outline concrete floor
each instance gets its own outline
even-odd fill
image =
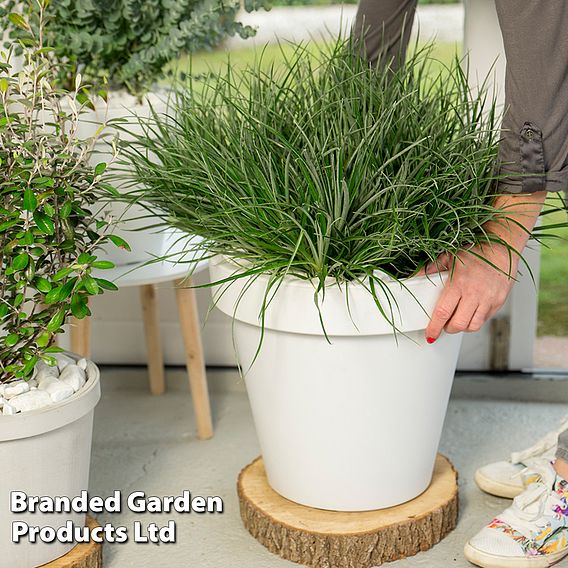
[[[535,368],[542,368],[546,367],[551,368],[564,369],[568,370],[568,337],[548,336],[537,337],[535,344],[534,362]]]
[[[106,369],[102,371],[103,397],[96,411],[91,484],[92,494],[107,496],[118,488],[126,495],[139,489],[150,495],[175,495],[187,488],[195,495],[219,495],[224,499],[225,513],[220,515],[175,514],[161,515],[137,515],[128,511],[112,515],[99,515],[99,522],[131,527],[134,521],[165,523],[171,518],[177,522],[177,545],[132,544],[105,544],[105,568],[276,568],[295,565],[272,555],[253,539],[241,525],[235,488],[238,471],[259,453],[246,395],[234,371],[209,370],[215,429],[215,437],[203,443],[196,439],[192,409],[184,371],[171,369],[168,373],[169,391],[161,397],[151,397],[147,391],[145,369]],[[471,479],[474,469],[481,464],[504,457],[509,451],[523,447],[537,435],[553,427],[566,413],[568,384],[561,380],[534,380],[514,377],[494,378],[471,375],[457,378],[447,417],[440,450],[450,457],[460,473],[461,514],[457,529],[432,550],[393,564],[398,568],[423,567],[427,568],[462,567],[470,566],[461,554],[466,539],[507,505],[507,501],[485,495],[478,490]]]

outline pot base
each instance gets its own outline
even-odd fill
[[[103,564],[102,551],[102,543],[96,543],[92,541],[91,542],[78,544],[69,552],[63,556],[49,563],[42,565],[42,568],[102,568]],[[86,524],[91,531],[96,527],[100,526],[94,518],[88,516]]]
[[[316,509],[297,504],[282,497],[269,486],[262,458],[258,458],[241,471],[237,486],[241,515],[245,528],[270,551],[290,561],[316,568],[332,567],[353,568],[368,568],[414,555],[421,551],[427,550],[439,542],[456,527],[458,515],[458,496],[457,473],[448,459],[438,454],[431,485],[425,492],[411,501],[391,508],[364,512],[341,512]]]

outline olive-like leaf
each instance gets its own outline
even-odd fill
[[[12,267],[17,271],[19,271],[24,270],[27,266],[30,258],[28,254],[24,252],[15,257],[12,263]]]
[[[109,235],[108,237],[110,241],[118,247],[127,251],[130,251],[131,249],[129,245],[126,240],[121,237],[117,235]]]
[[[43,233],[49,235],[53,235],[55,230],[55,226],[53,220],[43,212],[36,210],[33,214],[33,218],[39,230]]]
[[[92,266],[93,268],[105,270],[114,268],[115,264],[113,262],[104,260],[98,260],[94,262],[93,261]]]
[[[59,302],[60,300],[62,287],[60,286],[55,288],[54,288],[47,293],[44,300],[44,303],[48,305],[55,304]]]
[[[41,277],[37,277],[35,280],[35,286],[37,290],[43,293],[48,293],[52,288],[52,286],[50,282],[45,278]]]
[[[15,346],[18,342],[20,338],[18,334],[14,333],[12,333],[5,337],[4,342],[7,347],[11,347]]]
[[[46,330],[50,332],[57,332],[63,323],[65,316],[65,309],[59,309],[52,317],[46,326]]]
[[[46,332],[44,333],[43,333],[36,339],[36,343],[38,347],[43,348],[47,347],[49,344],[51,340],[51,334],[50,334]]]
[[[118,290],[118,286],[112,282],[109,281],[105,279],[100,278],[96,278],[97,284],[98,282],[99,287],[105,290],[109,290],[114,291]]]
[[[10,13],[8,16],[9,21],[13,24],[20,28],[25,29],[23,30],[29,31],[30,28],[28,23],[22,15],[17,13]]]
[[[22,206],[24,210],[32,212],[36,209],[38,202],[35,193],[32,189],[28,187],[24,192],[23,204]]]
[[[78,294],[73,297],[71,304],[71,309],[72,313],[77,319],[81,320],[90,315],[90,311],[87,305],[87,301]]]
[[[90,276],[87,276],[83,278],[82,283],[85,289],[90,295],[94,295],[98,294],[99,290],[99,287],[97,282],[94,278]]]
[[[56,272],[52,279],[55,283],[65,278],[72,273],[73,273],[74,269],[73,267],[66,267]]]

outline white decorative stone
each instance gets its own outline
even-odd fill
[[[66,355],[59,353],[60,354],[56,354],[57,364],[58,367],[60,372],[62,372],[66,366],[73,364],[74,365],[76,364],[75,360]]]
[[[34,374],[43,370],[53,370],[58,373],[57,365],[51,365],[45,362],[44,360],[40,359],[36,364],[34,370]]]
[[[53,401],[50,395],[45,391],[36,389],[13,397],[10,401],[10,405],[18,412],[24,412],[39,409],[53,404]]]
[[[74,390],[71,386],[66,384],[58,380],[47,385],[43,390],[50,395],[51,399],[54,403],[62,401],[70,397],[74,394]]]
[[[30,390],[30,386],[27,382],[22,380],[23,381],[19,381],[12,383],[8,383],[4,391],[4,398],[9,400],[13,397],[29,391]]]
[[[74,392],[79,391],[86,382],[85,371],[78,366],[79,365],[69,364],[63,370],[59,378],[61,382],[66,384],[72,387]]]
[[[8,403],[7,402],[3,405],[2,414],[5,415],[12,415],[16,414],[16,412],[15,408]]]
[[[0,415],[12,415],[22,412],[37,410],[68,399],[86,385],[86,370],[89,362],[85,359],[81,359],[77,362],[68,356],[61,354],[57,354],[57,366],[51,366],[41,360],[36,364],[32,378],[27,381],[23,380],[10,383],[0,384]]]
[[[53,377],[57,378],[59,375],[59,370],[57,366],[48,366],[45,362],[40,360],[36,365],[35,369],[34,378],[37,382],[39,384],[48,377]]]
[[[38,389],[43,390],[47,390],[48,386],[54,383],[58,383],[59,381],[60,380],[56,377],[52,376],[44,376],[38,385]]]

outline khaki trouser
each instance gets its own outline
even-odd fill
[[[499,158],[504,175],[511,171],[514,177],[506,178],[501,182],[502,190],[513,193],[568,190],[568,3],[563,0],[495,0],[504,43],[507,61],[505,93],[505,108],[499,152]],[[372,64],[381,57],[396,67],[405,57],[416,7],[416,0],[360,0],[356,19],[353,30],[356,37],[363,37],[366,56]],[[568,429],[559,436],[557,457],[568,461]]]
[[[499,154],[501,173],[504,177],[501,182],[501,190],[512,193],[568,190],[568,2],[561,0],[495,0],[504,42],[507,62],[505,93],[506,100]],[[353,31],[357,38],[363,36],[366,55],[373,64],[382,55],[396,66],[405,56],[416,7],[416,0],[360,0]]]

